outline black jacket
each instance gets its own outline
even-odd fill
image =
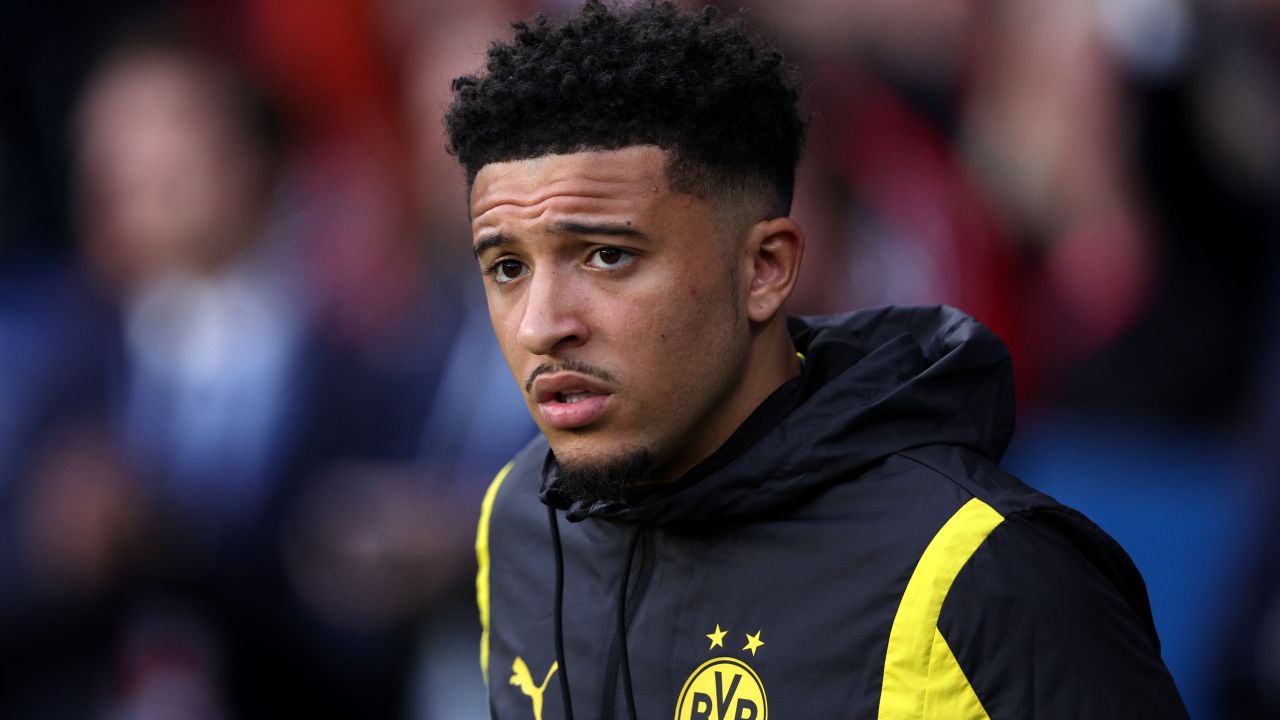
[[[806,364],[800,377],[775,393],[718,452],[680,481],[616,503],[570,504],[557,491],[555,467],[544,439],[534,441],[497,476],[486,498],[478,539],[480,611],[485,628],[482,652],[494,718],[564,718],[566,695],[577,718],[640,718],[741,720],[775,718],[1181,718],[1187,715],[1162,660],[1142,578],[1124,551],[1087,518],[1024,485],[997,467],[1013,431],[1013,377],[1006,349],[985,328],[956,310],[938,307],[876,310],[844,316],[791,321],[792,334]],[[557,630],[557,574],[562,570],[562,627]]]

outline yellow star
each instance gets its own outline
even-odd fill
[[[723,639],[726,634],[726,631],[722,630],[718,624],[717,624],[714,632],[705,636],[711,640],[710,650],[716,647],[723,647]]]
[[[758,648],[766,644],[760,640],[761,631],[757,631],[755,635],[746,634],[747,644],[742,650],[750,650],[753,656],[754,657]]]

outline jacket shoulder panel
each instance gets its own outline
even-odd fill
[[[1011,514],[986,539],[956,577],[940,614],[938,628],[991,718],[1097,718],[1128,717],[1183,718],[1187,715],[1172,679],[1159,655],[1159,644],[1141,575],[1121,548],[1099,528],[1078,513],[1065,508],[1044,507]]]
[[[1142,577],[1119,545],[1085,516],[1032,489],[972,450],[951,446],[926,446],[897,453],[927,472],[916,479],[942,481],[970,499],[940,530],[921,557],[911,580],[924,573],[938,609],[929,623],[928,613],[908,613],[919,620],[912,642],[891,643],[886,658],[881,717],[1068,717],[1186,717],[1176,689],[1159,655],[1159,646]],[[904,650],[916,678],[902,685],[904,693],[892,696],[894,674],[901,671]],[[943,573],[929,556],[944,548],[949,560]],[[896,700],[907,699],[914,713],[893,715]],[[910,584],[903,596],[900,617],[914,604]],[[961,522],[965,515],[982,522]]]

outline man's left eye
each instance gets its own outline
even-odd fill
[[[594,267],[600,267],[607,268],[616,267],[624,263],[632,257],[632,253],[618,248],[610,247],[603,247],[594,251],[591,255],[588,264]]]

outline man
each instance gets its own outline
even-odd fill
[[[788,212],[804,129],[794,75],[777,54],[736,22],[684,15],[665,3],[615,11],[592,1],[563,23],[517,23],[514,40],[492,46],[484,72],[455,80],[456,100],[446,120],[450,147],[467,171],[474,239],[496,335],[542,435],[500,472],[486,497],[478,538],[482,657],[495,718],[788,718],[1185,717],[1181,702],[1162,661],[1143,582],[1123,551],[1087,519],[1019,483],[996,467],[1014,428],[1011,367],[1004,346],[976,322],[949,308],[884,309],[841,317],[788,321],[779,311],[795,283],[805,240]]]

